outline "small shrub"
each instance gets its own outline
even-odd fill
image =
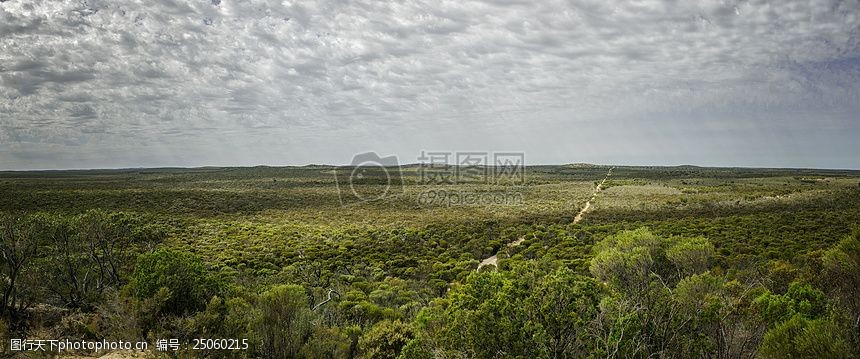
[[[139,299],[150,298],[164,287],[168,292],[168,297],[161,309],[162,313],[180,315],[198,311],[204,308],[211,297],[219,292],[219,286],[217,282],[207,271],[201,259],[194,254],[173,250],[159,250],[149,254],[144,254],[139,257],[130,285],[133,295]]]

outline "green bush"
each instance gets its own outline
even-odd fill
[[[167,290],[168,296],[159,312],[165,314],[183,315],[204,309],[210,298],[221,291],[221,286],[208,272],[201,259],[196,255],[185,252],[167,249],[163,249],[139,256],[136,267],[132,276],[132,280],[129,284],[133,296],[139,299],[146,299],[152,297],[163,288]]]
[[[792,318],[777,325],[766,333],[762,344],[759,350],[759,357],[764,358],[807,358],[811,359],[824,358],[850,358],[852,352],[849,340],[845,338],[846,330],[828,318],[811,320],[805,318],[800,314],[796,314]]]
[[[808,284],[800,282],[794,282],[789,285],[788,291],[782,295],[774,294],[768,291],[755,299],[755,303],[765,321],[772,324],[777,324],[787,320],[797,315],[810,319],[814,319],[819,318],[825,315],[827,308],[827,300],[824,294],[819,290],[812,287]]]
[[[310,309],[307,293],[303,287],[296,285],[278,285],[262,293],[258,300],[258,316],[254,327],[256,333],[260,336],[262,353],[265,357],[278,358],[292,358],[297,357],[304,344],[312,334],[312,321],[314,314]]]
[[[412,327],[399,321],[395,321],[383,320],[372,327],[359,341],[360,354],[359,358],[364,358],[395,359],[403,348],[414,336]]]

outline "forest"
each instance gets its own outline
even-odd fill
[[[582,165],[526,166],[522,183],[488,183],[480,181],[423,184],[415,167],[402,167],[402,184],[392,196],[345,204],[335,168],[327,166],[0,172],[0,331],[5,355],[24,358],[104,356],[105,351],[12,351],[8,345],[12,339],[179,341],[179,348],[113,354],[167,358],[860,358],[860,171],[839,170],[616,166]],[[458,193],[516,193],[521,202],[500,204],[422,204],[415,199],[430,189]],[[377,185],[371,177],[356,187]],[[479,265],[494,255],[493,264]]]

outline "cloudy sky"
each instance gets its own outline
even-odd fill
[[[330,163],[349,163],[353,154],[370,150],[399,156],[401,162],[416,162],[420,150],[465,151],[525,151],[528,163],[688,164],[738,166],[860,168],[860,0],[699,1],[677,0],[496,0],[359,1],[163,0],[117,1],[0,0],[0,169],[80,168]]]

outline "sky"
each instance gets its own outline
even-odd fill
[[[575,163],[771,167],[860,168],[860,0],[700,1],[676,0],[540,0],[314,1],[208,0],[86,1],[0,0],[0,170],[92,168],[349,164],[355,154],[374,150],[381,156],[396,155],[401,163],[416,163],[421,151],[517,151],[525,153],[526,165]]]

